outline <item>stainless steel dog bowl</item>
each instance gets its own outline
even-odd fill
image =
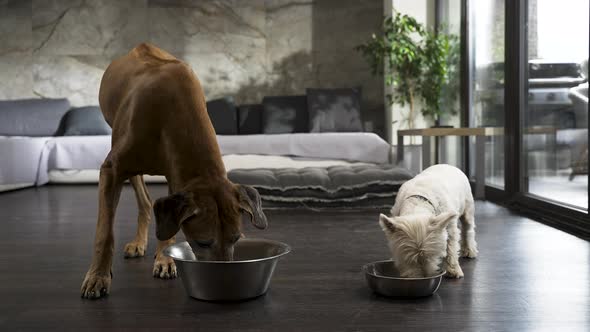
[[[371,289],[378,294],[390,297],[420,297],[429,296],[433,294],[437,291],[446,272],[437,275],[432,277],[420,278],[405,278],[401,277],[392,260],[380,261],[367,264],[362,267],[368,284]]]
[[[181,279],[188,294],[192,297],[199,299],[211,301],[234,301],[252,298],[265,294],[268,289],[273,272],[280,257],[290,252],[290,247],[283,243],[275,241],[262,239],[241,239],[234,246],[234,261],[198,261],[191,247],[187,242],[177,243],[166,248],[163,253],[175,261]]]

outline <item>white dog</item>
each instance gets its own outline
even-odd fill
[[[463,272],[459,264],[459,250],[463,257],[475,258],[478,253],[475,237],[474,208],[474,202],[469,181],[463,172],[457,168],[449,165],[436,165],[428,168],[411,180],[403,184],[398,193],[395,204],[391,210],[392,217],[381,214],[379,222],[387,237],[394,262],[402,277],[425,277],[435,275],[441,271],[443,260],[446,265],[447,277],[460,278],[464,276]],[[462,233],[457,225],[459,217],[461,221]]]

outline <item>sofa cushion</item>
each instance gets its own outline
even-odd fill
[[[266,134],[275,134],[294,133],[309,132],[309,124],[307,106],[307,100],[306,96],[274,96],[263,98],[262,132]]]
[[[70,107],[70,102],[66,99],[47,99],[32,99],[10,100],[0,101],[0,135],[9,136],[54,136],[58,131],[62,117],[67,112]]]
[[[110,127],[104,118],[103,114],[98,106],[85,106],[87,107],[74,108],[67,112],[62,119],[62,124],[63,136],[99,135],[110,135],[112,131]]]
[[[238,108],[238,134],[243,135],[247,135],[262,134],[262,118],[263,106],[260,104],[248,104],[246,105],[240,105]]]
[[[389,143],[374,133],[358,132],[350,132],[348,133],[300,133],[271,135],[263,134],[259,135],[229,136],[219,136],[217,139],[222,155],[235,154],[275,155],[288,156],[294,156],[307,158],[330,159],[354,161],[373,163],[388,163],[391,155],[391,147]]]
[[[207,111],[216,133],[219,135],[237,135],[238,131],[237,111],[232,97],[226,97],[213,100],[207,102]]]
[[[309,114],[309,124],[310,132],[347,132],[362,131],[361,113],[360,109],[361,97],[361,88],[342,88],[340,89],[307,89],[307,95]]]

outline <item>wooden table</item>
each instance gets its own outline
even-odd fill
[[[405,136],[419,136],[423,137],[422,152],[422,170],[431,165],[431,137],[461,136],[475,136],[476,143],[475,152],[475,197],[481,199],[485,199],[485,140],[486,136],[504,136],[504,128],[500,127],[482,127],[480,128],[432,128],[416,129],[398,130],[397,134],[398,138],[397,151],[397,162],[399,163],[403,160],[404,150],[403,142]],[[524,135],[551,135],[553,138],[553,148],[555,148],[555,136],[558,128],[550,127],[538,126],[540,127],[528,127],[524,129]],[[438,163],[438,159],[434,162]]]
[[[417,129],[397,130],[397,163],[403,162],[404,150],[404,136],[420,136],[423,138],[422,149],[422,169],[428,168],[431,164],[431,137],[461,136],[475,136],[476,143],[475,164],[475,197],[481,199],[485,198],[485,136],[496,136],[503,135],[503,128],[481,127],[483,128],[431,128]]]

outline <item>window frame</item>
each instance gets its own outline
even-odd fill
[[[486,200],[504,205],[522,214],[585,239],[590,239],[590,216],[587,211],[575,208],[539,197],[526,192],[527,188],[524,177],[523,144],[524,114],[527,108],[528,57],[527,48],[528,0],[505,0],[505,66],[504,106],[505,124],[504,149],[505,154],[504,167],[504,189],[486,185]],[[469,64],[474,55],[470,27],[470,2],[479,0],[461,0],[461,124],[465,127],[469,127],[473,96],[471,74]],[[463,152],[463,168],[470,178],[469,161],[471,157],[468,149],[469,139],[465,138]],[[437,5],[437,17],[440,10]],[[588,128],[590,128],[590,116],[589,118]],[[588,179],[590,188],[590,175]]]

